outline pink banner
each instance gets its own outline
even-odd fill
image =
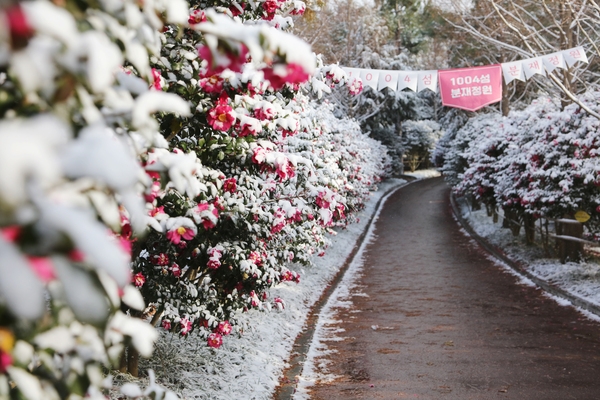
[[[439,70],[439,83],[443,105],[463,109],[470,111],[475,111],[485,106],[501,101],[502,97],[502,69],[500,64],[488,66],[447,70]]]

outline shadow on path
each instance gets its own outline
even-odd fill
[[[350,308],[339,310],[335,327],[343,329],[337,340],[328,342],[331,353],[320,360],[330,362],[327,372],[340,377],[333,382],[313,386],[311,399],[519,399],[600,399],[600,325],[585,318],[573,308],[560,306],[538,289],[518,284],[516,278],[488,259],[488,255],[462,233],[452,214],[449,202],[449,190],[440,177],[415,183],[399,190],[388,199],[375,226],[376,240],[367,247],[362,275],[358,279],[358,290]]]

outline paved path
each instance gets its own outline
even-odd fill
[[[389,198],[376,225],[377,240],[367,248],[364,272],[359,279],[359,291],[369,296],[353,296],[353,308],[341,310],[339,315],[342,341],[327,343],[337,352],[325,357],[331,363],[328,371],[341,377],[336,382],[314,386],[310,399],[494,399],[587,400],[600,399],[600,324],[585,319],[572,308],[559,306],[536,289],[518,284],[515,278],[486,258],[487,254],[462,234],[452,215],[448,200],[449,190],[440,178],[410,184]]]

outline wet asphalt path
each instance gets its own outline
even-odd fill
[[[518,284],[514,277],[486,258],[487,254],[462,233],[451,212],[448,189],[440,177],[414,183],[398,191],[388,199],[376,224],[377,239],[367,247],[365,265],[357,291],[366,294],[353,297],[353,307],[339,311],[340,341],[328,341],[329,348],[336,351],[324,358],[330,362],[328,371],[340,377],[333,382],[312,387],[311,399],[555,399],[600,399],[600,325],[587,319],[570,307],[561,307],[554,301],[543,296],[540,290]]]

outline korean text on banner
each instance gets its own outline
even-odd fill
[[[562,53],[568,66],[571,67],[575,65],[579,61],[585,63],[589,63],[587,56],[583,47],[580,46],[578,47],[563,51]]]
[[[420,71],[418,77],[418,92],[421,92],[422,90],[429,89],[436,93],[437,93],[438,83],[438,70],[430,70],[428,71]]]
[[[402,91],[403,89],[407,88],[417,93],[418,77],[419,72],[400,71],[398,79],[398,91]]]
[[[516,61],[514,62],[506,63],[502,64],[503,73],[506,84],[508,84],[514,80],[526,81],[524,74],[522,63],[521,61]]]
[[[378,90],[382,90],[387,87],[393,90],[396,90],[398,83],[398,71],[385,71],[381,70],[379,74],[378,86]]]
[[[375,70],[361,70],[360,78],[362,79],[363,83],[363,85],[372,87],[375,90],[377,90],[377,87],[379,75],[379,71]]]
[[[488,66],[447,70],[439,70],[439,81],[443,105],[463,109],[470,111],[475,111],[488,105],[498,102],[502,100],[502,68],[500,64]]]

